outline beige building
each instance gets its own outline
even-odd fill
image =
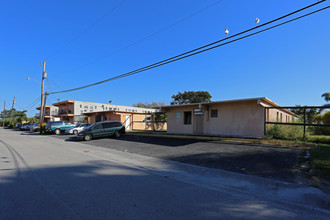
[[[58,108],[57,115],[53,115],[63,120],[68,121],[71,123],[81,123],[85,121],[85,117],[84,114],[89,113],[100,112],[121,111],[139,113],[145,114],[149,113],[153,113],[157,111],[156,109],[145,108],[126,106],[111,104],[99,103],[89,102],[70,100],[66,100],[52,104]]]
[[[84,116],[88,117],[86,122],[87,122],[92,124],[97,122],[114,120],[117,121],[121,121],[125,126],[126,130],[166,130],[166,124],[162,123],[157,124],[152,122],[153,114],[151,113],[146,112],[144,113],[140,112],[120,111],[115,110],[111,110],[109,111],[92,112],[84,113]]]
[[[291,122],[295,118],[295,114],[285,109],[265,109],[265,107],[280,107],[279,105],[264,97],[262,98],[241,99],[235,100],[219,101],[207,103],[202,103],[168,106],[162,106],[161,111],[167,112],[167,133],[176,134],[185,134],[202,135],[219,136],[242,137],[247,137],[258,138],[264,135],[265,120],[275,122]]]
[[[60,119],[59,117],[55,117],[58,115],[58,107],[52,106],[46,106],[45,105],[44,122],[55,121],[59,121]],[[40,119],[40,113],[37,113],[35,116],[35,118]],[[36,108],[36,109],[40,111],[40,106]]]

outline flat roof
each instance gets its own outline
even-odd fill
[[[66,101],[56,102],[58,103],[53,103],[54,106],[61,105],[61,104],[74,103],[74,101],[72,100],[64,100]]]
[[[183,107],[187,106],[204,105],[214,104],[223,103],[232,103],[237,102],[252,101],[256,101],[260,100],[274,107],[282,107],[276,103],[265,97],[258,97],[256,98],[236,99],[230,100],[215,101],[209,102],[194,103],[177,105],[160,106],[161,108],[161,110],[167,108]],[[294,113],[286,109],[281,109],[284,111],[292,115],[296,116]]]
[[[118,110],[120,111],[114,110],[105,110],[107,111],[102,111],[90,112],[82,113],[85,115],[100,113],[110,113],[108,112],[117,113],[126,113],[141,114],[146,115],[151,114],[154,112],[149,113],[135,112],[128,111],[124,111]]]
[[[202,104],[215,104],[220,103],[237,102],[248,101],[259,100],[259,99],[264,101],[269,102],[269,104],[275,105],[275,107],[279,107],[279,105],[274,102],[273,102],[269,99],[265,97],[260,97],[258,98],[237,99],[229,100],[215,101],[207,102],[193,103],[177,105],[174,105],[160,106],[162,108],[179,107],[184,106],[190,106]]]

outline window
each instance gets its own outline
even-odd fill
[[[189,110],[189,112],[184,112],[184,124],[186,125],[190,125],[191,123],[192,114]]]
[[[82,108],[82,105],[80,105],[80,108]]]
[[[97,106],[95,106],[95,109],[97,109]]]
[[[104,129],[109,128],[115,127],[113,125],[113,123],[104,123],[103,126]]]
[[[96,124],[93,128],[93,130],[102,129],[102,124]]]
[[[111,122],[107,123],[103,123],[103,128],[111,128],[116,127],[120,127],[123,125],[119,122]]]
[[[213,118],[217,118],[218,116],[218,110],[216,109],[212,110],[211,111],[211,117]]]

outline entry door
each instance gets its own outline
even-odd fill
[[[196,134],[203,134],[204,132],[204,119],[203,115],[194,115],[193,128],[193,133]]]
[[[126,130],[130,130],[130,117],[131,116],[127,115],[126,114],[125,125]]]

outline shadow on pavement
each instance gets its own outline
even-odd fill
[[[268,218],[275,217],[287,219],[295,219],[299,216],[294,213],[272,207],[265,202],[251,201],[215,191],[209,190],[173,180],[164,176],[152,175],[137,169],[112,164],[100,161],[91,161],[83,165],[61,166],[33,169],[16,170],[16,175],[1,176],[0,189],[1,196],[0,207],[0,219],[201,219],[242,218],[252,216],[256,218]]]

